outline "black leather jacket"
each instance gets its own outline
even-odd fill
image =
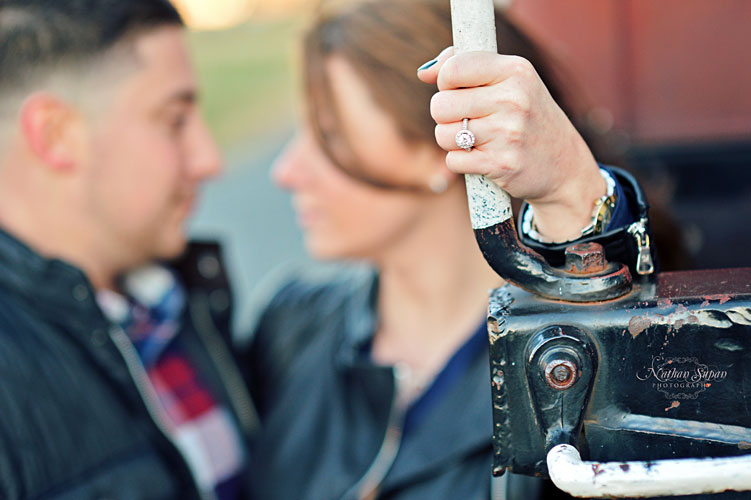
[[[81,271],[59,260],[46,260],[6,233],[0,230],[0,498],[7,500],[32,498],[57,499],[188,499],[200,497],[186,462],[153,419],[140,393],[144,386],[132,358],[136,354],[122,343],[124,332],[107,321],[97,305],[92,288]],[[227,286],[215,244],[194,245],[178,266],[187,285],[190,303],[178,338],[216,396],[233,412],[239,428],[248,433],[256,426],[255,414],[232,362],[222,332],[228,332],[230,305]]]
[[[419,427],[400,440],[400,419],[394,412],[395,381],[392,367],[377,365],[361,355],[363,346],[369,342],[376,327],[375,301],[378,281],[374,273],[343,273],[334,280],[294,279],[280,289],[261,317],[245,361],[262,424],[262,431],[254,449],[252,489],[257,498],[283,500],[350,500],[356,498],[357,485],[368,472],[383,466],[388,470],[382,480],[378,498],[392,500],[488,499],[491,492],[491,406],[487,349],[475,356],[469,367],[435,405]],[[507,498],[531,500],[539,497],[539,480],[513,475],[508,486],[517,493]],[[399,452],[394,459],[373,465],[382,447],[398,444]]]
[[[421,425],[401,440],[388,441],[401,430],[393,411],[395,388],[393,368],[374,364],[362,353],[377,328],[377,278],[373,273],[344,274],[330,281],[298,277],[281,287],[262,314],[244,362],[263,427],[254,450],[252,488],[257,497],[284,500],[353,500],[363,478],[383,469],[378,498],[384,500],[488,499],[496,486],[491,484],[492,420],[488,351],[484,350],[431,410]],[[536,479],[507,474],[507,482],[498,487],[506,490],[508,499],[560,498],[563,494]],[[636,244],[625,228],[618,228],[587,240],[603,243],[610,260],[625,262],[634,268]],[[647,206],[639,187],[629,174],[613,168],[627,196],[628,206],[637,221],[646,216]],[[565,245],[540,245],[526,241],[549,258],[562,263]],[[400,445],[397,457],[384,461],[376,460],[385,447]]]

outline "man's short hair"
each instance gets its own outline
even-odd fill
[[[75,72],[123,41],[164,25],[183,25],[180,15],[168,0],[0,0],[0,90],[0,96],[29,87],[58,71]]]

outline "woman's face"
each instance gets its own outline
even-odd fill
[[[292,192],[298,222],[304,232],[307,249],[315,257],[324,259],[347,258],[362,258],[378,260],[405,239],[427,211],[426,202],[432,195],[426,191],[430,175],[444,168],[442,156],[432,144],[409,144],[401,138],[392,118],[375,104],[366,85],[345,60],[332,56],[327,65],[338,112],[343,130],[331,130],[331,148],[337,156],[347,160],[347,155],[357,157],[357,165],[367,177],[381,179],[389,184],[422,187],[417,191],[378,188],[346,174],[324,154],[308,128],[304,128],[287,147],[273,168],[273,178],[279,186]]]

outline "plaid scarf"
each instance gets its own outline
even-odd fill
[[[227,409],[218,403],[201,379],[201,375],[185,354],[180,345],[178,334],[186,304],[186,294],[176,278],[168,269],[158,266],[150,266],[128,274],[122,281],[123,295],[109,290],[98,291],[97,298],[102,310],[109,319],[123,328],[137,351],[165,412],[173,426],[170,433],[188,463],[199,486],[206,492],[213,492],[219,500],[237,499],[239,473],[245,461],[240,444],[241,439]]]

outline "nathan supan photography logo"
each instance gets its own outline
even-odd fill
[[[653,356],[651,364],[635,376],[641,381],[651,381],[652,387],[665,395],[666,399],[678,400],[697,399],[700,394],[715,384],[724,381],[729,373],[723,368],[702,363],[695,357],[675,357]]]

